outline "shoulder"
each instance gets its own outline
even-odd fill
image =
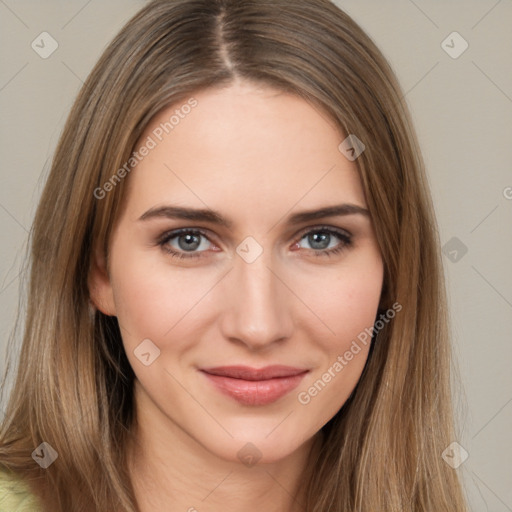
[[[0,467],[0,512],[43,512],[37,499],[32,493],[28,485],[17,475]]]

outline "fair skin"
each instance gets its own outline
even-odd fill
[[[356,385],[366,362],[369,344],[342,367],[308,403],[300,403],[298,395],[312,387],[349,348],[352,341],[375,321],[382,287],[383,263],[369,214],[354,213],[289,223],[291,214],[344,204],[368,208],[355,163],[350,161],[337,149],[344,137],[325,114],[302,99],[266,87],[237,82],[227,88],[205,90],[193,95],[199,103],[129,174],[123,207],[110,241],[108,266],[99,254],[90,278],[91,298],[103,313],[118,316],[125,351],[136,375],[134,391],[137,423],[130,459],[130,471],[141,512],[157,510],[211,512],[230,510],[281,512],[301,509],[293,500],[301,501],[299,478],[311,450],[317,447],[320,429],[337,413]],[[275,363],[307,370],[297,387],[271,403],[262,405],[243,404],[218,390],[200,369],[213,366],[244,365],[258,369]],[[145,215],[149,210],[169,206],[214,210],[233,223],[229,228],[209,220],[194,220]],[[143,365],[133,351],[147,338],[161,353],[149,366]],[[200,229],[194,248],[188,252],[186,234],[163,240],[161,235],[180,228]],[[248,263],[236,250],[249,236],[263,252]],[[180,106],[176,105],[160,113],[146,130],[141,143]],[[249,442],[248,450],[261,457],[255,466],[245,465],[236,454]],[[184,258],[172,257],[164,248],[184,254]],[[325,227],[336,233],[325,234]]]

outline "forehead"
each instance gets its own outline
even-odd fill
[[[365,205],[365,199],[355,163],[347,160],[337,147],[345,137],[326,114],[298,96],[262,86],[236,84],[225,88],[204,90],[160,112],[148,126],[136,147],[152,147],[130,173],[127,201],[134,214],[157,204],[169,203],[212,208],[234,213],[257,211],[277,214],[299,203],[302,208],[311,208],[345,201]]]

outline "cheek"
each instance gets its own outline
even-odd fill
[[[319,332],[320,327],[317,319],[311,337],[316,331],[316,337],[324,347],[325,352],[345,350],[356,337],[367,328],[373,326],[377,312],[382,288],[383,268],[380,258],[371,255],[352,261],[337,269],[335,273],[320,275],[314,281],[313,287],[311,279],[305,280],[301,283],[302,296],[307,297],[307,302],[311,309],[326,327]],[[310,331],[314,319],[311,314]]]
[[[325,279],[322,294],[317,290],[311,297],[311,304],[329,330],[323,329],[326,334],[319,335],[319,321],[308,323],[308,338],[313,340],[323,357],[318,359],[315,370],[300,389],[296,397],[300,404],[315,411],[315,428],[319,428],[334,416],[344,404],[359,381],[368,356],[372,335],[372,331],[378,308],[382,285],[383,270],[379,260],[375,259],[371,265],[369,260],[359,265],[351,265],[338,271],[335,279]]]
[[[199,300],[211,286],[207,276],[192,279],[186,269],[173,268],[162,263],[161,256],[155,256],[155,252],[133,251],[123,250],[122,244],[112,259],[112,277],[117,316],[123,332],[123,338],[128,348],[136,345],[148,337],[163,349],[166,341],[172,339],[175,350],[180,347],[180,343],[186,343],[186,339],[181,337],[177,339],[170,334],[174,329],[179,330],[182,323],[188,323],[192,311]]]

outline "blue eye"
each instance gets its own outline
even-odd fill
[[[162,234],[157,243],[168,253],[173,257],[184,258],[195,258],[202,257],[204,252],[208,251],[210,242],[206,233],[198,229],[184,228]],[[348,232],[328,227],[323,226],[310,229],[302,234],[295,246],[302,248],[301,242],[305,241],[311,246],[307,250],[312,252],[316,256],[330,256],[339,253],[352,245],[352,237]]]
[[[315,256],[330,256],[339,253],[352,245],[352,239],[350,233],[328,227],[319,227],[310,230],[303,234],[297,245],[301,248],[301,242],[305,240],[310,245],[310,249],[314,252]],[[338,243],[335,242],[337,238]]]
[[[159,244],[163,249],[174,257],[185,258],[201,257],[201,253],[208,249],[208,247],[205,248],[203,243],[202,238],[207,239],[206,235],[202,231],[183,228],[183,229],[172,231],[174,232],[164,234],[163,238],[160,239]],[[176,242],[178,246],[170,244],[172,242]],[[203,249],[198,252],[197,249]]]

